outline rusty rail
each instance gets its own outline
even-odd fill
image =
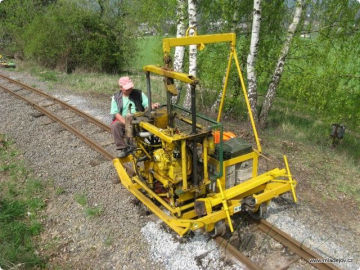
[[[304,259],[314,267],[323,270],[327,269],[338,270],[336,266],[330,263],[311,263],[310,260],[313,259],[318,259],[322,260],[322,257],[314,251],[305,246],[293,238],[288,234],[263,219],[258,221],[258,227],[261,231],[270,236],[277,241],[283,245],[287,247],[299,256]]]
[[[223,238],[219,236],[218,235],[215,239],[216,243],[225,250],[226,253],[228,251],[232,256],[238,260],[248,268],[248,269],[253,270],[261,270],[262,268],[257,265],[253,262],[247,257],[237,249],[233,246],[226,240]]]
[[[18,81],[7,77],[1,74],[0,73],[0,78],[4,79],[12,83],[17,84],[21,86],[26,89],[45,97],[69,109],[91,122],[103,129],[109,132],[110,132],[110,127],[102,122],[87,114],[70,105],[63,101],[47,94],[37,89]],[[8,91],[14,92],[8,89]]]
[[[106,159],[111,160],[115,158],[115,156],[109,152],[96,142],[92,140],[75,128],[66,123],[65,121],[57,116],[49,110],[24,97],[5,87],[0,85],[0,88],[14,96],[28,103],[36,109],[41,112],[48,116],[52,120],[57,122],[61,125],[66,129],[71,132],[79,138],[81,139],[93,149],[98,152],[102,154]],[[26,90],[27,89],[50,99],[61,104],[62,105],[78,114],[93,123],[99,123],[98,126],[102,128],[107,132],[110,130],[109,127],[104,124],[91,116],[86,114],[87,113],[82,112],[68,104],[62,101],[43,93],[39,90],[26,86]],[[0,74],[0,77],[5,79],[10,80],[14,83],[21,85],[23,88],[23,84],[8,78]]]

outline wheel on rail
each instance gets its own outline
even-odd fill
[[[216,222],[214,228],[214,230],[212,236],[213,238],[219,236],[224,236],[227,230],[227,228],[225,223],[222,219],[221,221]]]
[[[263,219],[266,218],[267,212],[267,203],[262,203],[259,207],[257,211],[253,212],[250,211],[249,214],[251,217],[257,220]]]

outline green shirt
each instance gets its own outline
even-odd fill
[[[131,109],[131,114],[135,113],[136,111],[135,105],[134,102],[130,101],[128,96],[122,96],[123,106],[122,115],[123,117],[127,115],[128,113],[129,104],[131,103],[132,104]],[[111,107],[110,114],[114,115],[117,113],[119,113],[119,110],[116,102],[113,95],[111,103]],[[149,104],[149,102],[147,97],[143,92],[142,94],[142,106],[145,108],[147,108]]]

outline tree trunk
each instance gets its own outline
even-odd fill
[[[219,93],[217,98],[211,107],[211,112],[215,113],[217,109],[219,106],[221,99],[223,91],[223,89],[221,89]],[[239,11],[235,10],[233,16],[233,18],[230,32],[235,32],[236,28],[236,24],[238,23],[238,12]],[[222,80],[222,86],[224,85],[226,76],[225,74]],[[227,63],[229,60],[228,58],[228,60]],[[230,55],[229,56],[230,58]]]
[[[186,0],[177,0],[176,14],[177,24],[177,30],[176,37],[181,37],[185,36],[186,26],[185,27],[186,11]],[[183,72],[183,67],[185,48],[184,46],[177,46],[176,48],[175,46],[174,61],[174,70],[178,72]],[[176,87],[179,91],[178,97],[179,95],[180,97],[181,89],[181,85],[182,84],[177,81],[176,82]],[[177,97],[173,96],[172,101],[174,104],[177,100]]]
[[[189,27],[192,27],[189,32],[189,36],[194,35],[195,30],[197,26],[197,5],[196,0],[188,0],[188,9],[189,23]],[[190,45],[189,48],[189,74],[195,77],[196,77],[197,61],[197,46],[195,45]],[[191,87],[192,86],[188,85],[184,102],[183,106],[188,109],[190,108],[191,104]]]
[[[104,0],[100,0],[96,1],[98,2],[100,9],[100,17],[103,17],[105,9],[105,5]]]
[[[261,0],[254,0],[253,15],[252,31],[251,36],[250,50],[249,54],[247,58],[247,70],[248,92],[248,96],[251,108],[253,115],[255,121],[257,121],[258,116],[257,111],[257,82],[255,66],[257,54],[258,54],[259,38],[261,18]]]
[[[284,69],[285,61],[289,51],[290,45],[292,40],[301,16],[303,4],[303,0],[297,0],[296,7],[292,23],[289,25],[288,30],[287,36],[282,49],[275,69],[266,94],[265,99],[263,103],[262,108],[259,119],[260,128],[264,128],[266,123],[267,118],[275,97],[276,93],[281,77],[282,73]]]

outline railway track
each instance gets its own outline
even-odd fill
[[[294,263],[301,258],[308,262],[317,260],[319,263],[312,264],[315,268],[323,270],[328,269],[328,270],[333,269],[331,270],[340,269],[331,263],[321,262],[324,259],[318,254],[314,251],[305,246],[301,243],[293,238],[288,234],[263,219],[259,220],[257,225],[257,229],[261,231],[275,240],[293,252],[298,256],[292,263]]]
[[[106,159],[111,160],[117,157],[113,151],[114,147],[109,126],[98,120],[92,116],[83,112],[67,103],[61,100],[47,94],[37,89],[12,79],[0,74],[0,89],[26,102],[40,112],[39,116],[44,115],[48,116],[51,120],[58,123],[64,128],[69,131],[82,140],[93,149],[101,154]],[[264,220],[259,220],[257,228],[267,235],[270,236],[296,254],[308,262],[313,259],[323,260],[319,254],[304,246],[289,235]],[[254,263],[236,248],[229,243],[229,241],[221,237],[216,237],[216,242],[229,253],[249,269],[262,269]],[[311,265],[318,269],[339,269],[331,263],[317,263]]]
[[[37,89],[12,79],[0,74],[1,83],[0,88],[6,92],[28,103],[29,104],[41,113],[47,116],[52,120],[58,123],[66,129],[81,139],[93,149],[103,155],[106,159],[111,160],[115,158],[115,154],[111,150],[112,145],[113,145],[109,126],[63,101],[47,94]],[[94,126],[98,128],[98,131],[94,130]],[[102,144],[102,140],[107,143]],[[97,134],[91,134],[91,132]]]

